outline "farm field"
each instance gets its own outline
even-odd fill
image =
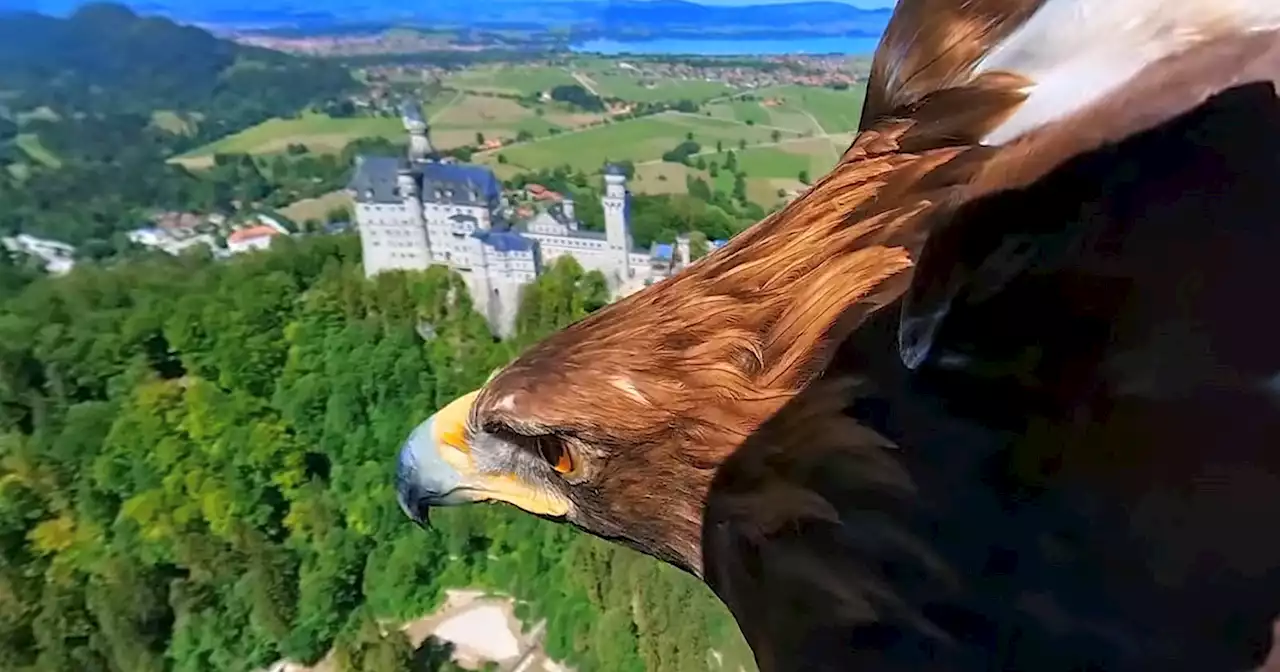
[[[605,72],[590,72],[582,73],[590,79],[599,95],[637,102],[648,102],[671,101],[686,99],[696,102],[702,102],[734,93],[736,90],[726,84],[696,80],[664,79],[655,79],[645,78],[615,71]]]
[[[826,133],[853,131],[857,128],[865,95],[865,87],[861,86],[844,91],[825,88],[794,86],[782,86],[761,91],[761,95],[775,98],[783,102],[777,108],[773,108],[775,114],[804,116],[806,113],[819,123]]]
[[[578,83],[566,69],[549,67],[496,66],[497,67],[476,68],[454,73],[444,79],[444,85],[457,90],[502,93],[518,95],[530,95],[549,90],[561,85],[570,85]]]
[[[323,221],[330,211],[340,207],[351,208],[352,202],[350,195],[346,192],[339,190],[314,198],[301,200],[280,209],[281,214],[300,224],[310,219]]]
[[[771,130],[692,114],[666,113],[558,135],[480,155],[485,163],[497,163],[498,154],[505,156],[507,164],[531,170],[567,164],[578,169],[596,172],[606,161],[629,160],[636,162],[655,161],[692,135],[705,149],[713,149],[718,140],[727,148],[737,146],[739,141],[758,144],[771,141]]]
[[[570,129],[601,121],[602,115],[582,114],[554,104],[541,105],[532,109],[506,98],[460,93],[440,97],[424,105],[424,114],[430,119],[432,143],[441,150],[477,143],[477,133],[487,139],[513,140],[522,130],[537,136],[548,135],[553,128]],[[215,153],[269,154],[283,152],[290,144],[302,144],[314,152],[339,152],[350,142],[363,137],[381,137],[399,141],[406,135],[399,117],[372,117],[334,118],[318,114],[309,114],[293,119],[273,119],[194,150],[174,159],[193,169],[210,165]]]
[[[32,160],[50,167],[56,168],[61,165],[61,161],[47,148],[42,144],[38,135],[33,133],[24,133],[17,136],[16,143]]]
[[[354,118],[334,118],[317,114],[308,114],[294,119],[272,119],[194,150],[174,160],[194,168],[210,165],[214,154],[230,153],[268,154],[284,152],[290,144],[301,144],[316,152],[339,152],[349,143],[361,137],[382,137],[399,141],[405,134],[399,118],[362,117]]]
[[[608,161],[631,160],[638,171],[630,187],[639,193],[685,193],[687,176],[697,176],[723,191],[732,191],[734,175],[723,168],[729,149],[734,151],[739,168],[746,173],[748,198],[768,208],[778,203],[780,193],[803,187],[801,172],[813,182],[830,170],[849,143],[860,116],[865,91],[860,87],[844,91],[789,85],[759,89],[744,97],[728,98],[737,91],[720,83],[675,79],[651,81],[619,68],[616,61],[578,60],[569,68],[542,66],[496,66],[471,69],[448,75],[445,86],[452,88],[424,104],[435,146],[447,149],[493,139],[513,140],[523,131],[534,135],[532,140],[477,153],[473,160],[491,166],[502,180],[520,173],[563,165],[595,173]],[[405,136],[399,118],[334,118],[313,114],[294,119],[274,119],[208,145],[177,159],[195,168],[210,163],[215,152],[277,153],[291,144],[304,144],[314,151],[338,151],[359,137],[383,137],[399,141]],[[635,119],[607,121],[603,115],[582,112],[556,102],[530,106],[496,95],[526,95],[577,82],[575,72],[601,94],[636,101],[690,99],[702,104],[698,112],[669,112]],[[291,205],[284,213],[297,221],[324,216],[340,196],[331,195]],[[663,162],[660,157],[690,137],[702,147],[689,166]],[[158,113],[156,125],[174,125],[175,120]],[[714,162],[720,169],[713,179],[707,166]]]
[[[799,179],[801,171],[806,171],[811,182],[821,178],[834,166],[839,156],[852,140],[851,134],[828,137],[789,137],[776,144],[750,145],[744,150],[726,145],[725,152],[708,151],[697,155],[693,167],[659,161],[638,164],[631,188],[638,193],[660,194],[667,193],[685,193],[687,176],[699,177],[720,191],[731,192],[735,179],[732,171],[723,170],[729,150],[733,150],[738,168],[746,174],[747,197],[766,208],[780,201],[779,190],[784,192],[805,187]],[[713,163],[721,168],[713,178],[708,167]]]

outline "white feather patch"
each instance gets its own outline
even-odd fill
[[[644,404],[649,404],[650,402],[635,386],[632,381],[624,377],[613,377],[609,379],[611,385],[627,394],[634,399]]]
[[[975,65],[974,77],[991,72],[1008,72],[1024,76],[1034,83],[1026,90],[1028,97],[1012,116],[983,139],[983,145],[1001,145],[1035,129],[1078,112],[1115,91],[1150,64],[1212,38],[1280,28],[1280,0],[1048,0],[1033,16]]]

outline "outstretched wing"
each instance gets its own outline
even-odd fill
[[[1035,87],[1011,85],[1026,75],[989,72],[947,91],[912,91],[912,79],[878,63],[879,88],[869,96],[863,147],[892,137],[893,151],[928,152],[933,142],[959,147],[948,165],[946,196],[918,214],[933,219],[908,295],[895,307],[872,314],[843,346],[826,373],[754,434],[721,469],[709,495],[704,528],[706,579],[736,615],[764,670],[1170,670],[1245,669],[1262,663],[1280,604],[1280,536],[1269,533],[1280,512],[1280,322],[1267,311],[1280,280],[1277,176],[1280,172],[1280,36],[1254,29],[1233,33],[1147,63],[1104,96],[1090,90],[1061,100],[1067,112],[1026,111]],[[937,187],[935,171],[882,190],[879,204]],[[935,73],[938,86],[959,82]]]

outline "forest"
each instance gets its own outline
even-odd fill
[[[157,210],[226,211],[260,189],[244,172],[198,175],[165,161],[173,155],[276,116],[291,116],[308,107],[346,98],[357,86],[349,71],[339,64],[246,47],[161,18],[144,18],[119,5],[89,3],[64,20],[32,13],[0,13],[0,181],[0,235],[20,231],[70,242],[93,258],[119,252],[122,245],[116,234],[139,226],[148,214]],[[342,157],[331,157],[327,165],[320,158],[298,168],[336,181],[347,170]],[[39,158],[18,145],[25,139],[48,154]],[[169,127],[155,121],[160,112],[171,117]],[[288,190],[276,190],[277,197],[288,197]]]
[[[18,672],[185,672],[259,669],[283,657],[310,664],[334,647],[342,670],[376,672],[448,669],[435,643],[415,653],[394,627],[384,638],[378,626],[418,617],[440,604],[445,588],[474,586],[517,597],[523,619],[547,619],[547,652],[579,669],[618,672],[705,670],[719,659],[731,670],[750,657],[726,609],[694,578],[633,552],[498,504],[442,510],[427,531],[412,526],[398,509],[392,490],[394,455],[411,429],[443,403],[473,388],[527,344],[603,305],[602,280],[566,258],[541,276],[525,298],[515,339],[497,343],[471,307],[459,277],[442,268],[364,278],[355,236],[297,236],[279,241],[271,250],[216,264],[205,255],[157,256],[106,266],[86,262],[62,278],[42,278],[0,262],[0,669]]]
[[[141,17],[121,4],[89,3],[63,19],[38,14],[0,12],[0,90],[5,91],[4,106],[19,112],[45,108],[60,117],[135,115],[148,117],[161,109],[200,120],[185,141],[196,146],[274,116],[290,115],[319,99],[330,99],[352,91],[357,84],[345,67],[326,61],[300,58],[220,39],[204,30],[157,17]]]

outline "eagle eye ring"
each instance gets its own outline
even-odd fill
[[[546,435],[538,437],[534,441],[538,454],[557,472],[563,475],[570,475],[574,470],[576,465],[572,454],[564,440],[558,437]]]

